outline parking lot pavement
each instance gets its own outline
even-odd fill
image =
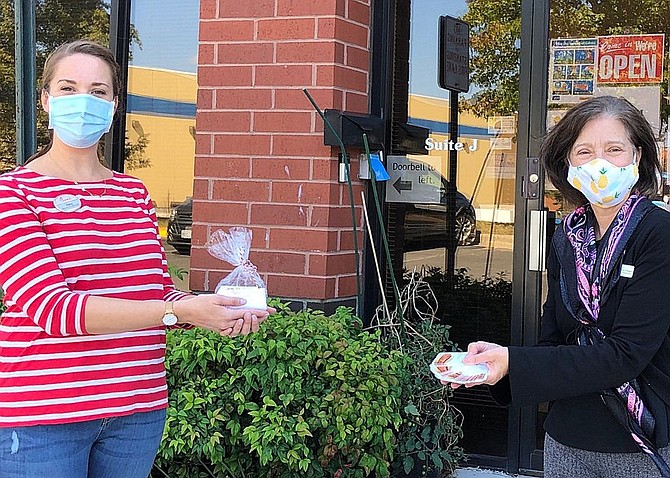
[[[172,246],[163,241],[163,245],[166,253],[168,264],[178,270],[181,269],[187,272],[190,270],[190,256],[178,254]],[[173,281],[177,289],[188,292],[190,291],[189,284],[189,277],[187,273],[183,275],[183,279],[173,276]]]

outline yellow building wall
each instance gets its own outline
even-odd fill
[[[155,111],[127,111],[126,125],[128,138],[134,143],[142,132],[147,135],[149,141],[145,154],[150,160],[150,167],[131,170],[126,169],[126,173],[139,178],[145,183],[157,208],[158,215],[167,215],[173,205],[192,195],[193,188],[195,140],[193,134],[195,130],[195,116],[172,115],[157,108]],[[197,83],[195,74],[166,70],[129,66],[128,94],[143,97],[151,104],[151,99],[164,100],[192,106],[194,113],[197,96]],[[129,107],[133,104],[131,97]]]

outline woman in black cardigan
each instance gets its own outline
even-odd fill
[[[548,263],[548,298],[544,305],[539,347],[505,347],[485,342],[470,343],[465,363],[485,363],[490,370],[486,382],[498,402],[521,406],[547,401],[553,402],[545,422],[544,477],[589,477],[670,476],[670,446],[670,335],[670,214],[646,199],[658,191],[661,169],[653,131],[640,111],[624,99],[607,96],[590,99],[572,108],[547,135],[539,153],[551,181],[569,203],[580,205],[565,219],[555,234]]]

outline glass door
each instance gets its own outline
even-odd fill
[[[670,12],[667,3],[650,0],[631,1],[515,0],[412,0],[410,19],[409,82],[400,80],[394,90],[394,102],[407,84],[407,124],[428,129],[430,133],[420,154],[395,154],[385,159],[391,178],[386,189],[389,235],[395,245],[394,265],[405,282],[415,279],[428,283],[437,297],[437,316],[451,326],[450,337],[462,350],[473,340],[488,340],[502,344],[533,345],[538,341],[541,307],[546,295],[545,262],[552,234],[570,208],[550,184],[545,184],[544,173],[536,158],[543,135],[573,104],[595,95],[612,94],[626,97],[644,111],[657,132],[664,165],[668,171],[668,50]],[[495,405],[484,388],[457,389],[452,402],[464,415],[462,445],[474,464],[538,473],[542,469],[543,423],[549,404],[510,410]],[[438,61],[438,17],[446,15],[469,23],[470,40],[470,90],[458,95],[457,136],[450,135],[452,93],[439,87]],[[669,200],[668,174],[663,177],[666,185],[658,200]]]
[[[524,12],[532,15],[533,47],[522,56],[521,71],[528,67],[531,74],[543,78],[543,82],[522,81],[521,89],[528,88],[530,100],[543,98],[536,109],[532,104],[519,103],[532,122],[543,125],[543,131],[533,131],[532,124],[528,126],[528,158],[537,153],[536,139],[558,122],[571,106],[594,96],[611,95],[627,98],[643,112],[655,132],[664,170],[668,172],[668,151],[670,144],[668,131],[669,91],[668,59],[670,30],[670,7],[667,3],[645,0],[634,2],[614,0],[591,2],[577,2],[562,0],[551,0],[546,2],[524,2]],[[539,177],[541,202],[526,195],[530,220],[523,241],[531,251],[529,259],[532,263],[532,243],[545,242],[548,251],[552,230],[561,226],[562,218],[573,209],[549,182],[543,184],[541,173]],[[544,433],[542,426],[549,404],[541,404],[535,408],[519,411],[520,438],[519,469],[541,469]],[[534,272],[533,264],[529,263],[523,278],[526,282],[521,309],[524,317],[522,328],[516,335],[525,345],[537,340],[539,308],[546,296],[546,271]],[[655,199],[660,203],[668,201],[668,173],[663,177],[663,188]],[[532,220],[533,215],[546,224],[543,237]],[[532,172],[528,171],[524,179],[532,177]]]
[[[520,6],[490,10],[483,2],[428,0],[412,0],[411,5],[407,123],[430,131],[422,154],[394,155],[387,157],[387,168],[391,177],[386,186],[386,200],[389,210],[389,235],[394,238],[397,262],[402,264],[401,274],[405,284],[413,280],[423,281],[431,288],[437,300],[437,319],[450,326],[450,339],[463,351],[472,340],[487,340],[507,345],[511,343],[512,297],[517,179],[519,50]],[[463,414],[463,436],[461,444],[470,457],[484,457],[494,466],[505,467],[510,447],[508,439],[508,408],[496,405],[485,387],[456,389],[451,403]],[[438,28],[441,16],[448,16],[470,24],[470,39],[473,52],[470,90],[459,94],[456,126],[452,124],[454,117],[451,111],[456,93],[440,88],[438,71],[439,39]],[[486,33],[489,27],[506,29],[504,41],[493,43]],[[509,56],[503,55],[493,64],[489,60],[492,51],[501,48],[513,53]],[[449,130],[452,126],[458,127],[454,137]]]

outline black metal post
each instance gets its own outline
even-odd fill
[[[116,60],[121,68],[121,88],[118,93],[119,105],[113,126],[105,141],[105,156],[107,163],[111,165],[112,169],[119,172],[124,172],[125,135],[126,129],[126,121],[125,106],[127,102],[127,90],[130,41],[130,22],[131,0],[112,0],[110,14],[110,48],[115,55]]]
[[[448,187],[446,193],[446,226],[448,237],[448,245],[446,262],[446,273],[448,290],[453,291],[454,284],[455,262],[455,256],[458,239],[455,220],[456,212],[457,169],[457,151],[454,147],[450,147],[449,158]],[[458,92],[454,90],[450,90],[450,112],[449,129],[450,145],[455,145],[458,141]]]
[[[34,0],[14,2],[15,8],[15,81],[16,103],[16,161],[17,165],[25,164],[26,160],[35,153],[37,145],[36,136],[36,91],[37,87],[36,76],[36,61],[35,4]]]
[[[449,131],[449,171],[442,173],[447,176],[446,201],[446,212],[447,250],[445,267],[448,291],[453,292],[455,281],[455,256],[460,232],[456,231],[457,158],[458,151],[455,146],[458,142],[459,131],[458,130],[459,116],[458,93],[469,91],[469,42],[469,24],[451,16],[440,16],[439,21],[438,82],[440,87],[449,91],[450,110]],[[449,293],[449,297],[453,298],[453,294]]]

